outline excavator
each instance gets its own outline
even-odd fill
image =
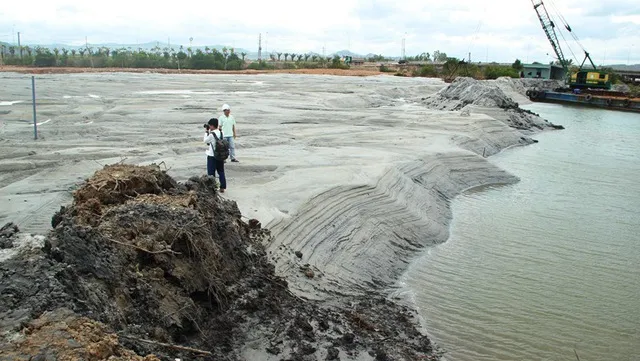
[[[596,89],[611,89],[611,84],[608,73],[599,71],[590,56],[590,55],[580,43],[577,37],[573,32],[571,28],[562,15],[558,13],[559,17],[565,28],[573,37],[580,46],[584,52],[585,56],[577,72],[572,72],[566,80],[571,89],[583,89],[587,88]],[[570,74],[570,63],[565,57],[562,50],[555,30],[556,25],[547,10],[542,0],[531,0],[543,29],[555,53],[560,64],[564,69],[566,74]],[[588,60],[593,69],[589,69],[585,68],[585,64]]]

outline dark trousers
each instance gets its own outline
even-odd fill
[[[215,176],[215,172],[217,171],[219,177],[220,185],[220,189],[226,189],[226,181],[224,169],[224,161],[218,160],[211,156],[207,156],[207,174],[210,176]]]

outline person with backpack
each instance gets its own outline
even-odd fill
[[[207,158],[207,175],[215,177],[215,173],[218,173],[220,184],[220,193],[224,193],[226,189],[226,180],[224,168],[224,164],[229,155],[229,147],[228,142],[224,139],[224,135],[222,131],[218,129],[219,123],[217,118],[212,118],[204,125],[206,133],[204,136],[204,141],[208,147],[206,152]]]

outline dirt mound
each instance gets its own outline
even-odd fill
[[[495,107],[503,109],[513,109],[518,108],[518,104],[505,94],[501,88],[494,84],[487,82],[479,81],[472,78],[458,77],[448,86],[433,96],[425,100],[425,104],[441,110],[459,110],[470,104],[488,107]]]
[[[138,356],[134,352],[123,347],[119,342],[117,335],[109,333],[106,326],[85,317],[81,317],[66,309],[59,309],[53,312],[46,312],[37,319],[27,324],[21,334],[13,335],[14,339],[10,347],[2,349],[2,360],[24,361],[41,360],[74,361],[78,360],[97,361],[101,360],[118,361],[161,361],[156,357],[152,355],[144,357]]]
[[[0,339],[0,350],[15,350],[17,344],[9,335],[19,332],[48,311],[71,310],[63,317],[87,317],[104,325],[103,333],[93,341],[104,338],[108,349],[117,349],[121,344],[139,355],[155,354],[162,358],[217,360],[265,359],[315,360],[351,356],[372,359],[433,359],[437,357],[428,338],[416,330],[411,312],[374,294],[361,299],[343,300],[352,306],[346,308],[325,306],[300,299],[288,290],[286,282],[274,274],[274,267],[268,261],[262,242],[269,242],[270,234],[254,220],[245,224],[235,203],[218,197],[214,178],[194,178],[183,184],[178,184],[156,166],[138,167],[123,164],[105,167],[75,192],[73,204],[60,210],[53,218],[54,230],[46,237],[44,251],[32,251],[0,263],[0,325],[5,333]],[[66,352],[63,343],[53,340],[52,344],[57,356]],[[120,343],[107,332],[120,335]]]

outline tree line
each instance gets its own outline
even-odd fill
[[[161,47],[157,46],[151,49],[124,47],[113,49],[106,47],[85,47],[76,49],[36,47],[20,46],[22,47],[0,44],[0,57],[3,64],[43,67],[82,67],[105,68],[111,67],[124,68],[155,68],[178,69],[203,69],[224,70],[263,69],[275,68],[275,64],[270,64],[264,60],[248,62],[246,58],[247,53],[243,52],[237,53],[234,48],[224,47],[220,50],[216,48],[193,49],[189,47],[180,46],[179,48]],[[272,62],[280,62],[284,59],[284,64],[278,64],[282,68],[315,68],[319,67],[340,68],[349,68],[338,55],[326,57],[315,54],[301,54],[285,52],[274,52],[268,55]]]

